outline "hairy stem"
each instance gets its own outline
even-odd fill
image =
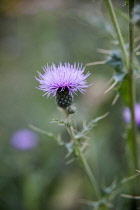
[[[94,188],[98,199],[101,199],[101,194],[99,189],[95,178],[90,168],[84,155],[80,147],[78,140],[75,136],[74,130],[68,117],[68,120],[67,129],[71,137],[74,142],[75,150],[82,164],[89,179],[91,183]]]
[[[105,0],[107,6],[112,22],[113,25],[115,29],[119,43],[122,53],[126,67],[128,67],[128,57],[124,42],[121,32],[119,25],[117,21],[117,19],[114,11],[113,6],[111,2],[111,0]]]
[[[130,148],[131,148],[134,165],[135,168],[139,167],[138,166],[137,154],[136,149],[137,148],[136,143],[137,145],[136,136],[136,130],[135,113],[135,87],[134,72],[133,68],[134,58],[134,25],[132,21],[132,11],[134,7],[134,0],[129,0],[129,15],[130,19],[129,24],[129,60],[128,73],[129,89],[130,103],[129,107],[130,105],[131,120],[131,124],[132,136],[129,143],[130,143]]]

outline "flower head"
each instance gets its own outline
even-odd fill
[[[70,94],[75,93],[78,91],[82,92],[82,94],[85,90],[83,89],[86,88],[90,85],[87,85],[86,79],[90,74],[91,73],[87,73],[85,76],[83,73],[85,69],[85,66],[83,69],[82,64],[77,66],[75,62],[74,65],[70,65],[69,63],[65,63],[64,66],[61,62],[58,66],[57,68],[55,64],[53,64],[50,66],[43,66],[44,74],[42,74],[39,72],[38,71],[39,76],[40,77],[35,79],[38,80],[40,84],[39,89],[45,92],[44,96],[45,95],[47,95],[48,98],[52,93],[54,97],[59,89],[60,90],[62,91],[66,88],[67,88]]]
[[[31,149],[36,146],[38,142],[38,138],[37,134],[33,131],[28,129],[23,129],[19,130],[14,133],[13,134],[11,137],[10,141],[13,147],[19,150],[27,150]]]
[[[75,93],[79,91],[84,94],[85,89],[83,88],[87,88],[89,86],[86,80],[89,75],[90,75],[89,71],[86,75],[82,74],[84,73],[85,67],[82,67],[82,64],[75,65],[77,64],[75,62],[73,66],[68,63],[64,63],[64,66],[61,62],[57,67],[54,63],[50,66],[43,66],[44,74],[39,73],[38,71],[39,76],[40,77],[35,79],[40,82],[40,86],[37,88],[41,90],[46,93],[43,95],[47,95],[47,99],[50,95],[55,96],[56,96],[56,101],[59,106],[63,108],[65,108],[71,105],[73,98],[73,93],[77,94]]]
[[[140,103],[137,103],[135,106],[135,118],[137,126],[140,128]],[[130,109],[127,107],[126,107],[123,112],[123,117],[126,123],[130,123],[131,119]]]

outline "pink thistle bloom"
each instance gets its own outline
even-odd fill
[[[85,90],[84,88],[86,88],[90,85],[87,85],[86,78],[90,75],[89,71],[85,76],[83,73],[85,69],[86,68],[81,66],[83,65],[81,64],[77,66],[75,62],[74,65],[70,65],[69,63],[64,63],[64,66],[61,62],[58,66],[57,68],[55,64],[53,64],[50,66],[43,66],[44,74],[42,74],[39,72],[38,71],[39,76],[40,77],[35,79],[38,80],[40,84],[41,85],[37,88],[41,90],[46,93],[44,95],[50,96],[50,94],[53,94],[53,96],[56,96],[57,90],[61,88],[61,92],[62,91],[66,88],[68,89],[70,94],[75,93],[79,90],[82,94]]]
[[[74,92],[76,95],[76,92],[79,91],[84,94],[86,88],[89,86],[86,80],[90,73],[84,74],[85,67],[82,67],[82,64],[79,64],[79,62],[77,66],[75,62],[73,66],[68,63],[64,63],[64,66],[61,62],[57,67],[54,63],[50,66],[43,66],[44,74],[39,73],[38,71],[39,78],[35,78],[40,84],[41,85],[37,88],[42,91],[46,93],[42,96],[47,95],[47,99],[52,93],[52,97],[56,95],[56,101],[58,105],[64,108],[68,107],[72,102]],[[64,104],[65,103],[61,101],[65,101],[67,100],[68,101]]]
[[[33,131],[28,129],[22,129],[20,130],[19,130],[14,133],[13,134],[10,139],[10,141],[13,147],[19,150],[29,150],[35,147],[36,145],[37,147],[38,142],[38,138],[37,134]]]
[[[137,103],[135,106],[135,118],[137,126],[140,127],[140,103]],[[123,117],[126,123],[130,123],[131,119],[130,109],[127,107],[124,109],[123,116]]]

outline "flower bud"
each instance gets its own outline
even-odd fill
[[[56,97],[56,101],[57,105],[61,107],[62,108],[66,108],[70,106],[72,104],[73,98],[71,94],[69,94],[69,92],[68,88],[63,88],[65,89],[60,88],[57,90]]]
[[[74,106],[71,106],[67,107],[67,113],[70,114],[74,114],[76,111],[76,107]]]

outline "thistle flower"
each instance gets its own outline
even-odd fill
[[[139,129],[140,127],[140,103],[137,103],[135,106],[135,117],[136,123]],[[130,123],[131,119],[130,109],[127,107],[126,107],[123,112],[123,116],[124,120],[126,123]]]
[[[36,133],[34,131],[27,129],[21,129],[19,130],[14,133],[13,134],[11,137],[10,141],[12,146],[17,149],[20,150],[28,150],[33,148],[37,145],[38,141],[38,137]]]
[[[54,63],[50,66],[43,66],[44,74],[39,73],[38,71],[39,78],[36,78],[37,82],[38,80],[40,84],[41,85],[37,88],[41,90],[46,93],[43,95],[47,95],[47,99],[51,94],[53,98],[55,95],[56,97],[56,101],[57,105],[63,108],[66,108],[72,104],[73,98],[73,93],[75,93],[75,95],[78,90],[82,93],[84,93],[86,88],[89,86],[86,80],[89,75],[90,75],[89,71],[86,75],[82,74],[84,73],[85,67],[82,67],[82,64],[78,64],[77,67],[75,62],[73,66],[68,63],[63,63],[65,64],[59,63],[58,68]]]

